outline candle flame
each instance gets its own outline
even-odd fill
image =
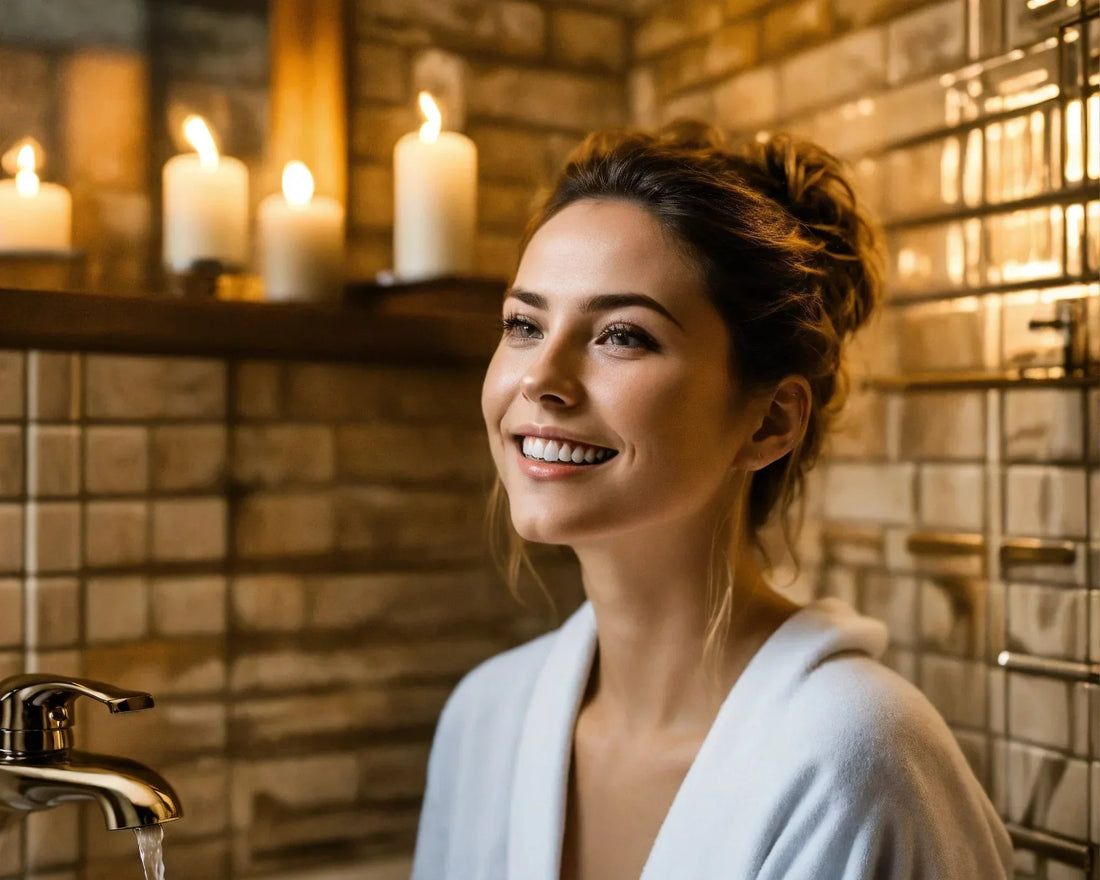
[[[435,142],[438,138],[441,128],[441,114],[435,102],[427,91],[421,91],[418,96],[419,107],[426,118],[419,131],[420,139],[425,142]]]
[[[18,170],[15,179],[16,190],[19,195],[25,197],[33,197],[39,189],[39,178],[35,172],[36,166],[36,160],[34,148],[28,142],[19,149],[16,160]]]
[[[282,189],[287,202],[293,206],[301,207],[309,204],[314,192],[314,181],[311,173],[306,165],[299,161],[290,161],[284,167],[282,178]]]
[[[203,169],[208,171],[216,169],[218,165],[218,151],[212,135],[204,120],[200,116],[190,115],[184,121],[183,130],[186,138],[199,154],[200,165]]]

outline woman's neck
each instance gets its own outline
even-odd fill
[[[707,561],[711,554],[710,538],[665,534],[659,539],[630,541],[630,546],[578,548],[586,594],[595,612],[599,645],[583,710],[605,730],[627,738],[705,735],[730,687],[766,638],[797,606],[775,593],[766,582],[747,547],[739,555],[734,569],[736,610],[717,660],[719,678],[716,684],[704,661],[707,625]]]

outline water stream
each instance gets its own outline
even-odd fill
[[[154,825],[146,827],[134,829],[146,880],[165,880],[165,871],[163,859],[163,843],[164,833],[162,825]]]

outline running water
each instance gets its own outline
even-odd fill
[[[146,880],[165,880],[165,871],[163,859],[163,843],[164,833],[162,825],[157,824],[151,826],[134,829],[137,838],[138,846]]]

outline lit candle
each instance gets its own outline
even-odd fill
[[[16,160],[17,172],[13,180],[0,181],[0,251],[68,251],[71,246],[71,196],[67,189],[57,184],[41,182],[36,172],[36,158],[34,146],[28,142],[18,149]]]
[[[394,149],[395,204],[394,233],[394,273],[401,280],[412,280],[448,274],[469,273],[473,267],[477,190],[477,151],[474,142],[460,133],[441,131],[441,115],[428,92],[420,92],[419,102],[426,119],[418,133],[411,132],[401,137]]]
[[[266,298],[270,300],[288,300],[299,299],[321,301],[339,299],[343,282],[343,237],[344,209],[337,200],[324,196],[314,196],[314,182],[310,171],[302,162],[287,162],[282,175],[282,194],[270,194],[260,204],[258,214],[262,272]]]
[[[174,271],[184,272],[198,260],[215,260],[230,268],[242,268],[248,261],[248,176],[246,167],[240,160],[219,155],[211,133],[201,117],[191,116],[184,121],[184,135],[198,152],[174,156],[163,167],[163,254],[165,265]]]

